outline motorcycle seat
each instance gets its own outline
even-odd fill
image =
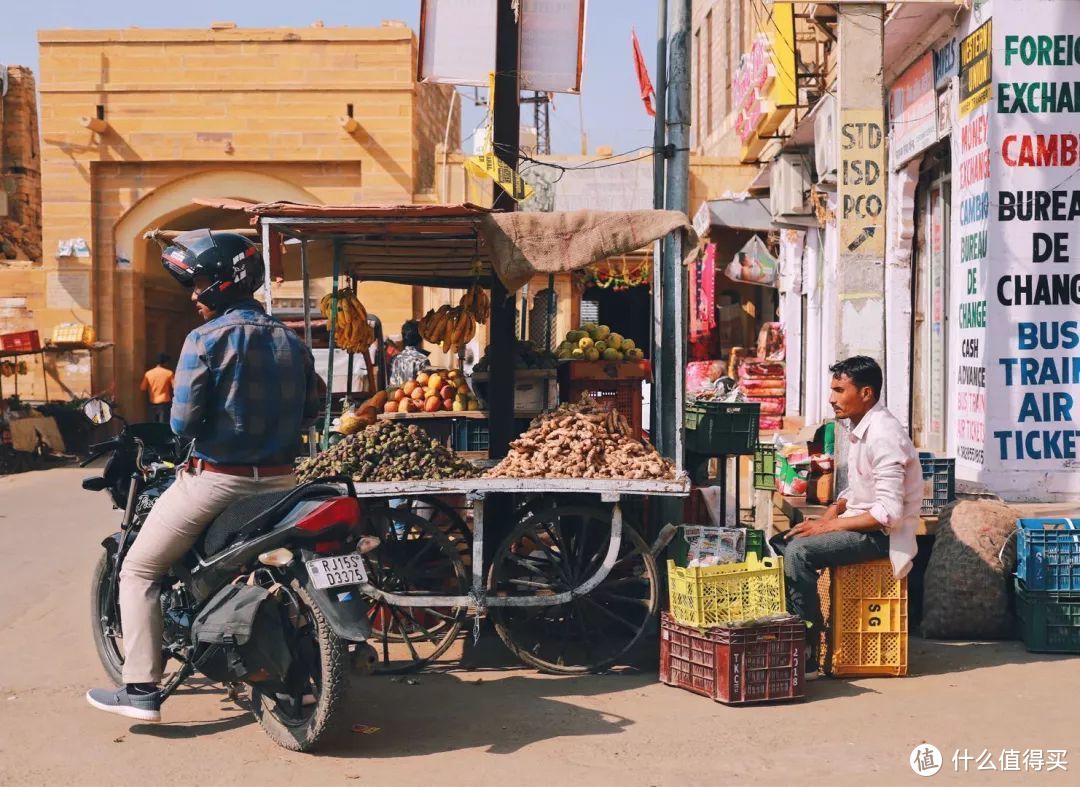
[[[298,502],[309,499],[334,497],[343,494],[338,487],[325,484],[308,483],[290,490],[266,492],[240,498],[231,503],[202,533],[195,545],[196,550],[205,557],[213,556],[232,546],[243,532],[254,534],[264,531],[286,515]]]

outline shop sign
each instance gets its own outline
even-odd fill
[[[839,128],[840,156],[838,176],[838,195],[840,214],[840,243],[847,252],[879,256],[884,255],[885,159],[884,113],[880,109],[850,109],[841,111]]]
[[[934,84],[934,55],[928,51],[910,67],[896,80],[889,93],[889,118],[892,167],[897,168],[934,143],[937,138],[937,105]]]
[[[996,226],[989,245],[990,270],[977,271],[974,278],[985,277],[989,307],[986,316],[991,348],[986,371],[990,408],[987,419],[987,449],[997,468],[1010,474],[1018,471],[1059,472],[1075,474],[1080,464],[1080,281],[1080,186],[1072,178],[1078,167],[1077,115],[1080,105],[1064,100],[1080,81],[1080,47],[1061,31],[1076,28],[1077,5],[1046,0],[996,0],[994,7],[993,48],[996,60],[991,107],[994,179],[990,215]]]
[[[953,37],[945,45],[933,51],[934,88],[940,90],[946,86],[954,76],[958,75],[959,47],[957,39]]]
[[[937,97],[937,118],[938,138],[943,139],[951,133],[952,129],[953,102],[955,93],[953,84],[949,83],[946,87]]]
[[[987,21],[960,42],[959,77],[959,114],[964,117],[975,109],[989,101],[991,97],[992,65],[991,50],[992,30],[991,19]]]
[[[736,134],[743,145],[741,157],[743,161],[754,161],[766,142],[760,138],[773,134],[790,111],[797,103],[794,20],[793,5],[785,3],[775,3],[770,10],[770,23],[755,35],[749,52],[743,54],[732,80],[732,97],[736,115],[734,125]]]

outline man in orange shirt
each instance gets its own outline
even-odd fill
[[[166,367],[170,360],[169,356],[163,353],[159,355],[157,365],[146,372],[140,386],[141,391],[148,393],[150,408],[150,419],[156,423],[169,423],[173,394],[173,387],[174,373]]]

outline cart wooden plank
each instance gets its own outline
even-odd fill
[[[451,495],[472,495],[479,496],[496,493],[513,493],[584,494],[639,496],[684,496],[689,494],[690,486],[689,479],[685,477],[676,480],[625,479],[586,479],[552,478],[518,479],[493,478],[429,480],[407,480],[391,482],[360,482],[355,484],[357,497],[372,498],[392,496]]]

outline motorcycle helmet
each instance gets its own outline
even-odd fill
[[[213,311],[219,311],[230,303],[252,295],[264,282],[264,261],[256,245],[243,236],[233,232],[200,229],[179,234],[162,252],[162,265],[179,283],[187,287],[193,287],[197,276],[206,276],[212,283],[200,293],[197,300]]]

